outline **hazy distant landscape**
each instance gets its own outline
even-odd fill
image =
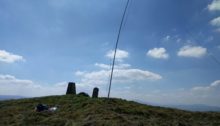
[[[10,95],[0,95],[0,101],[6,100],[17,99],[26,98],[22,96]]]

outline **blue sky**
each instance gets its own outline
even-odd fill
[[[72,81],[76,82],[77,86],[77,92],[84,91],[91,94],[92,88],[96,86],[100,88],[100,96],[107,96],[107,91],[110,71],[109,70],[109,65],[112,59],[112,50],[115,44],[119,26],[126,0],[108,0],[104,1],[96,0],[61,0],[22,0],[18,1],[14,0],[0,0],[0,95],[40,96],[44,95],[65,94],[67,82]],[[122,31],[116,63],[116,67],[113,82],[111,96],[163,104],[203,104],[220,106],[220,62],[220,0],[137,0],[139,1],[132,0],[129,5]]]

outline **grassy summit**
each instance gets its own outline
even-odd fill
[[[208,112],[204,113],[200,112],[191,112],[173,109],[143,105],[135,102],[118,99],[110,99],[102,98],[94,99],[86,97],[80,96],[64,95],[66,96],[50,96],[46,97],[25,99],[4,101],[0,101],[0,126],[14,125],[31,126],[29,125],[48,126],[48,125],[55,126],[94,126],[105,125],[112,126],[116,125],[139,126],[143,126],[141,125],[150,126],[220,126],[220,113]],[[43,103],[49,105],[57,105],[61,107],[55,112],[50,112],[46,111],[42,112],[35,112],[34,107],[39,103]]]

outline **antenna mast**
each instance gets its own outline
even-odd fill
[[[124,20],[124,19],[128,6],[130,0],[127,0],[127,1],[124,11],[121,21],[119,29],[116,43],[115,47],[113,60],[112,65],[110,79],[109,87],[108,92],[108,99],[110,96],[110,94],[112,81],[114,68],[116,55],[118,46],[118,44],[121,32],[122,27]]]

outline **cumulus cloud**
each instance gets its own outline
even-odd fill
[[[110,69],[111,67],[111,65],[109,65],[101,63],[95,63],[95,66],[97,66],[104,69]]]
[[[211,25],[219,27],[220,25],[220,17],[216,17],[218,18],[215,18],[212,20],[210,22]]]
[[[171,37],[171,36],[168,35],[164,37],[163,40],[165,41],[169,41]]]
[[[202,93],[206,92],[210,92],[218,88],[220,88],[220,80],[217,80],[215,81],[209,85],[207,86],[200,86],[192,88],[192,91],[199,92],[204,92]]]
[[[220,0],[213,0],[211,4],[208,5],[209,12],[210,11],[220,11]],[[220,17],[215,17],[217,18],[212,19],[210,22],[211,25],[217,27],[214,31],[219,32],[220,32]]]
[[[156,89],[151,91],[145,92],[146,91],[142,92],[139,91],[126,89],[127,90],[117,90],[113,93],[115,97],[122,97],[128,99],[135,100],[133,99],[138,99],[138,100],[147,102],[161,104],[163,105],[168,104],[166,105],[173,104],[177,105],[180,104],[204,104],[214,106],[220,106],[219,96],[220,88],[220,80],[217,80],[207,86],[202,86],[194,87],[187,89],[182,88],[178,89],[174,89],[167,91],[162,90],[158,90]]]
[[[178,56],[187,57],[200,58],[206,55],[207,53],[207,49],[203,47],[199,46],[195,46],[185,45],[187,46],[183,46],[182,49],[181,47],[177,54]]]
[[[111,69],[111,65],[109,65],[101,63],[95,63],[95,66],[99,67],[103,69]],[[117,64],[119,65],[115,65],[114,68],[117,69],[129,68],[131,65],[129,64]]]
[[[210,11],[219,11],[220,9],[220,0],[213,0],[211,4],[208,5],[209,12]]]
[[[120,63],[115,65],[114,73],[113,76],[114,77],[113,81],[116,83],[131,83],[137,81],[156,80],[158,80],[162,78],[161,75],[145,70],[138,69],[132,68],[130,64],[128,64],[120,62]],[[83,85],[106,85],[109,81],[111,70],[111,69],[110,65],[105,64],[101,63],[95,63],[95,66],[99,67],[101,69],[97,70],[88,72],[82,71],[78,71],[74,74],[79,77],[80,77],[80,83]],[[117,56],[116,57],[121,60],[128,57],[129,53],[126,51],[122,50],[118,50]],[[106,55],[107,57],[112,58],[113,58],[113,51],[109,51]]]
[[[20,85],[29,86],[33,84],[33,82],[29,80],[25,80],[17,79],[13,76],[11,75],[0,75],[0,83],[3,84],[1,83],[7,84],[11,84],[18,85],[22,86]]]
[[[10,75],[0,75],[0,95],[15,95],[31,97],[33,96],[37,97],[36,96],[57,95],[65,94],[66,89],[67,85],[67,82],[61,82],[56,84],[50,85],[48,85],[38,84],[30,80],[24,79],[19,79],[14,76]]]
[[[122,61],[126,58],[128,58],[129,54],[127,51],[123,50],[117,49],[116,58],[116,60],[121,61]],[[107,52],[106,57],[109,58],[113,59],[114,55],[114,50],[111,50]]]
[[[209,86],[199,86],[193,87],[190,89],[186,89],[182,91],[181,91],[178,93],[175,94],[180,96],[178,97],[181,97],[185,99],[181,101],[182,103],[186,102],[184,103],[198,104],[202,104],[215,105],[220,106],[219,98],[220,84],[220,80],[217,80],[215,81],[210,84],[207,85]]]
[[[133,67],[129,64],[123,63],[124,62],[119,62],[119,64],[115,64],[113,78],[113,83],[120,84],[126,84],[127,86],[126,85],[127,89],[129,86],[127,85],[131,85],[139,83],[143,83],[147,81],[153,81],[162,79],[162,76],[156,73],[151,72],[146,70],[131,68]],[[99,68],[99,69],[91,71],[79,71],[75,72],[75,77],[76,75],[78,79],[79,78],[78,84],[92,90],[92,88],[96,86],[102,89],[100,93],[101,94],[105,96],[106,92],[107,93],[104,89],[108,84],[110,80],[111,66],[103,63],[95,63],[94,65]],[[123,61],[123,59],[128,57],[129,53],[126,51],[122,50],[118,50],[117,57],[119,60]],[[109,58],[113,58],[113,51],[110,51],[105,55]]]
[[[154,49],[150,49],[147,53],[147,57],[148,56],[158,59],[168,59],[169,58],[169,54],[167,52],[166,54],[166,49],[164,48],[152,48]]]
[[[24,58],[22,56],[13,54],[4,50],[0,50],[0,62],[11,63],[13,63],[17,61],[24,61]]]
[[[217,32],[220,32],[220,28],[218,28],[213,31]]]
[[[154,80],[158,80],[162,78],[160,75],[152,72],[138,69],[115,69],[114,72],[114,82],[117,83],[130,83],[138,81]],[[108,83],[110,75],[110,70],[98,70],[100,71],[85,72],[81,72],[81,74],[77,74],[80,72],[78,72],[75,74],[81,78],[81,83],[88,85],[105,85]]]
[[[12,95],[33,96],[59,95],[64,94],[65,94],[67,86],[67,82],[62,82],[54,84],[40,84],[30,80],[16,78],[15,76],[9,75],[0,75],[0,95]],[[107,92],[105,89],[107,85],[109,82],[111,69],[110,69],[109,65],[101,63],[95,63],[94,65],[99,68],[99,69],[92,71],[76,71],[74,76],[78,77],[78,81],[76,83],[77,88],[77,92],[83,91],[88,93],[90,94],[92,93],[92,89],[96,86],[100,88],[100,96],[106,96]],[[146,81],[153,81],[162,79],[162,76],[156,73],[141,69],[137,69],[133,68],[130,64],[122,63],[124,62],[118,62],[120,63],[115,65],[113,83],[120,84],[126,84],[126,88],[129,89],[129,85],[131,85],[141,83],[146,83]],[[120,51],[122,52],[121,54],[119,50],[119,58],[122,59],[128,57],[128,52],[124,51]]]

